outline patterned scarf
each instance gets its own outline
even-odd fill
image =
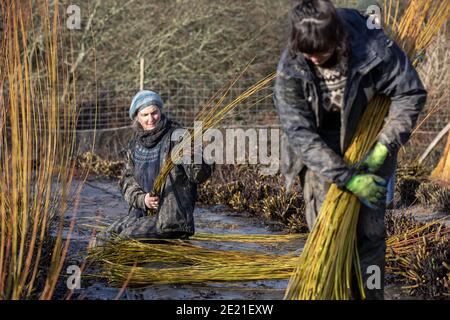
[[[148,148],[153,148],[169,130],[172,126],[172,121],[163,114],[161,114],[161,118],[154,129],[148,130],[144,130],[141,124],[137,121],[135,128],[135,136],[136,142],[137,140],[141,146]]]

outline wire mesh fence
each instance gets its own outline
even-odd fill
[[[189,79],[176,79],[169,80],[155,79],[145,84],[145,88],[153,90],[159,93],[165,102],[164,111],[170,118],[187,127],[191,127],[199,111],[207,104],[218,100],[233,79],[216,79],[196,77]],[[77,130],[90,130],[94,129],[101,130],[125,127],[131,124],[128,112],[132,98],[138,90],[124,86],[120,89],[107,89],[113,87],[105,83],[100,83],[95,90],[80,92],[78,99],[79,113],[77,125]],[[278,119],[272,98],[272,87],[267,87],[254,95],[251,99],[240,104],[237,109],[222,122],[222,126],[253,127],[263,126],[274,127],[279,127]],[[412,144],[419,147],[427,145],[434,137],[450,120],[450,108],[445,102],[437,107],[430,105],[422,112],[418,122],[420,126],[414,133]],[[240,78],[227,93],[223,103],[228,103],[260,79]],[[116,81],[114,87],[120,87]]]
[[[189,79],[154,80],[150,83],[146,83],[144,87],[159,93],[164,101],[164,112],[172,119],[187,127],[191,127],[198,113],[207,105],[214,106],[222,96],[226,96],[222,104],[230,102],[259,80],[255,79],[241,78],[225,93],[233,79],[216,79],[198,77]],[[130,125],[131,121],[128,114],[129,106],[134,95],[139,90],[128,88],[109,90],[107,84],[101,83],[94,92],[90,91],[81,92],[78,97],[79,113],[77,125],[77,130],[90,130],[94,128],[98,130],[118,128]],[[234,112],[227,116],[222,123],[225,126],[232,126],[236,125],[245,127],[267,125],[272,126],[277,124],[277,115],[272,100],[272,87],[266,87],[238,106]]]
[[[173,79],[154,79],[144,84],[144,88],[156,91],[162,96],[164,103],[164,112],[173,120],[186,127],[192,127],[199,112],[208,103],[212,105],[225,94],[223,104],[230,102],[259,80],[243,77],[237,80],[226,93],[223,91],[229,87],[233,79],[214,78],[203,76],[196,76],[195,78]],[[129,117],[129,106],[133,97],[137,93],[138,89],[135,84],[123,83],[119,80],[97,83],[94,87],[84,86],[80,83],[76,84],[82,89],[77,91],[76,101],[78,114],[76,128],[78,132],[88,131],[105,132],[117,131],[118,129],[130,127],[132,121]],[[278,118],[272,97],[273,87],[268,86],[242,103],[221,123],[221,127],[238,127],[243,128],[270,127],[279,127]],[[426,148],[434,138],[450,121],[450,114],[449,99],[445,98],[437,105],[430,102],[421,115],[418,122],[420,126],[416,129],[413,136],[408,145],[417,153]]]

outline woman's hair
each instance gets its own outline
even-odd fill
[[[138,129],[142,127],[139,122],[138,119],[137,114],[133,119],[131,125],[131,126],[134,131],[138,131]]]
[[[302,0],[291,10],[290,17],[290,31],[289,44],[291,49],[295,52],[299,52],[309,54],[313,54],[327,51],[335,47],[339,55],[345,54],[347,49],[344,29],[335,7],[330,0]]]

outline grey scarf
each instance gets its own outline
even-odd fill
[[[169,130],[172,126],[172,121],[163,114],[161,114],[161,118],[157,125],[154,129],[150,130],[144,130],[141,124],[137,121],[135,128],[135,138],[137,142],[144,147],[149,148],[154,147]]]

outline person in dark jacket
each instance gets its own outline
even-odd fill
[[[128,216],[112,224],[104,234],[114,234],[120,237],[141,238],[187,238],[195,233],[193,213],[197,195],[197,185],[207,180],[211,175],[212,167],[203,161],[199,164],[178,164],[170,172],[158,196],[151,193],[155,180],[168,157],[170,157],[174,143],[171,138],[173,131],[182,128],[170,120],[161,110],[163,106],[163,101],[157,93],[147,90],[142,90],[136,94],[132,101],[129,111],[129,115],[133,122],[134,135],[125,151],[125,166],[119,180],[119,187],[129,207]],[[156,209],[156,215],[146,215],[148,209]]]
[[[291,28],[289,42],[280,59],[274,91],[274,101],[287,145],[282,170],[291,182],[294,175],[300,174],[305,201],[308,226],[312,229],[331,183],[352,193],[362,202],[357,231],[357,244],[366,295],[368,299],[380,299],[384,298],[385,240],[386,234],[384,222],[386,203],[386,180],[391,177],[399,148],[407,142],[419,115],[426,102],[427,93],[416,71],[406,55],[397,44],[386,36],[381,28],[367,28],[367,18],[354,9],[336,9],[330,0],[303,0],[293,8],[290,15]],[[376,95],[386,95],[392,102],[385,124],[373,149],[361,164],[361,170],[357,171],[343,159],[344,153],[349,146],[356,128],[369,102]],[[379,268],[379,285],[366,286],[372,275],[371,271]],[[355,299],[360,298],[355,288],[352,292]]]

